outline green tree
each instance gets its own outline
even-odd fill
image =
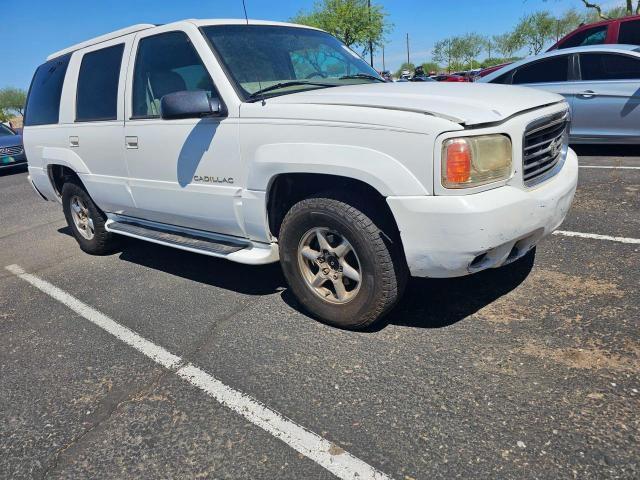
[[[512,57],[515,52],[519,50],[524,46],[522,37],[521,38],[513,32],[509,32],[499,35],[495,35],[493,39],[495,46],[496,51],[504,57]]]
[[[13,87],[7,87],[0,90],[0,110],[4,115],[8,116],[12,113],[22,116],[24,112],[24,106],[26,102],[26,92],[21,89]]]
[[[535,55],[539,54],[547,43],[555,37],[556,33],[556,19],[548,12],[544,11],[540,11],[531,14],[525,15],[515,28],[513,33],[518,41],[529,49],[529,53]]]
[[[412,74],[415,70],[415,65],[412,63],[410,63],[404,62],[396,72],[395,77],[399,78],[404,70],[408,70]]]
[[[431,72],[436,72],[436,73],[440,71],[440,67],[438,63],[436,62],[430,61],[432,62],[424,62],[422,65],[424,71],[427,75]]]
[[[585,15],[580,13],[575,9],[573,8],[566,11],[560,16],[556,19],[555,40],[557,41],[564,36],[574,30],[578,27],[583,23],[585,23]]]
[[[484,50],[487,54],[487,58],[491,58],[497,52],[498,48],[499,39],[500,35],[492,35],[483,37],[482,44]]]
[[[435,62],[445,66],[447,71],[450,72],[451,68],[452,58],[451,53],[451,39],[443,39],[445,40],[440,40],[435,43],[432,52],[432,57]]]
[[[479,56],[486,44],[486,38],[476,33],[469,33],[461,37],[462,47],[462,51],[461,52],[463,61],[469,69],[475,68],[476,59]]]
[[[382,45],[386,35],[391,31],[392,26],[387,19],[387,14],[382,6],[372,4],[370,10],[367,0],[318,0],[308,12],[301,12],[291,20],[291,22],[312,26],[326,31],[334,35],[349,47],[360,48],[363,54],[369,51],[369,42],[372,42],[373,50]]]
[[[473,56],[471,50],[470,37],[466,36],[455,36],[450,38],[438,41],[434,45],[432,52],[432,57],[434,61],[442,65],[446,65],[447,72],[463,69],[466,61]]]

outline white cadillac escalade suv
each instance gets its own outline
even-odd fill
[[[161,26],[135,25],[52,54],[34,75],[27,102],[24,135],[31,183],[43,199],[61,202],[68,224],[83,251],[101,255],[117,249],[117,238],[127,236],[246,264],[264,264],[280,260],[289,286],[304,307],[320,320],[346,328],[365,328],[389,311],[401,296],[407,277],[454,277],[501,266],[521,258],[562,223],[570,207],[577,183],[577,158],[567,145],[569,110],[562,97],[542,91],[502,85],[435,83],[386,83],[358,55],[325,32],[303,26],[271,22],[224,20],[188,20]]]

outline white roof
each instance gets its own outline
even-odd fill
[[[56,52],[48,56],[46,60],[49,60],[71,52],[113,39],[129,34],[155,27],[153,24],[138,24],[115,31],[77,44],[62,50]]]
[[[156,27],[158,25],[150,24],[137,24],[132,26],[115,31],[74,45],[51,54],[46,58],[49,60],[71,52],[136,32]],[[248,22],[244,19],[190,19],[181,21],[191,23],[199,27],[213,25],[242,25]],[[314,29],[319,30],[315,28],[302,25],[283,22],[256,20],[249,19],[248,23],[251,25],[266,25],[283,26]],[[181,22],[172,22],[176,24]]]
[[[190,19],[185,21],[189,22],[199,27],[213,25],[242,25],[247,24],[247,19]],[[248,19],[248,25],[264,25],[283,26],[303,28],[318,30],[317,28],[298,24],[283,22]]]

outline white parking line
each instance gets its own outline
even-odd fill
[[[571,237],[577,237],[591,239],[604,240],[630,244],[640,244],[640,239],[624,237],[619,237],[604,235],[597,234],[557,230],[552,233],[555,235],[559,235]]]
[[[640,166],[609,166],[589,165],[579,165],[579,168],[601,169],[625,169],[636,170],[640,170]]]
[[[390,477],[329,441],[306,429],[247,395],[224,384],[199,368],[146,339],[57,287],[34,275],[27,273],[18,265],[10,265],[5,267],[8,271],[42,291],[86,319],[166,368],[174,371],[177,375],[205,392],[220,403],[237,413],[329,471],[340,479],[358,480],[371,479],[382,480]]]

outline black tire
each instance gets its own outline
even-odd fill
[[[119,239],[112,233],[108,232],[105,228],[106,216],[95,204],[82,185],[78,184],[74,179],[71,179],[64,183],[62,190],[62,197],[63,211],[68,225],[74,237],[83,251],[93,255],[103,255],[110,254],[119,247]],[[92,220],[94,233],[93,238],[89,239],[85,238],[80,232],[73,219],[71,211],[71,201],[74,197],[78,197],[86,205],[88,212],[88,217]]]
[[[390,311],[402,295],[408,276],[405,258],[398,236],[385,216],[363,211],[369,209],[361,205],[358,200],[345,198],[338,194],[324,194],[317,197],[305,199],[295,204],[287,213],[280,228],[279,241],[282,268],[287,281],[294,295],[306,310],[318,319],[329,324],[346,329],[362,329],[372,325]],[[298,248],[305,235],[314,228],[326,228],[337,233],[349,242],[357,254],[361,270],[361,283],[355,296],[346,303],[334,304],[317,294],[304,278],[299,261]]]

